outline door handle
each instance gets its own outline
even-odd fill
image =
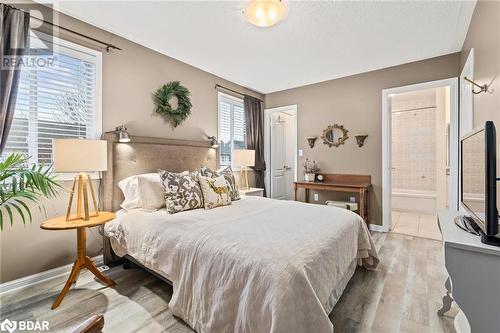
[[[287,165],[284,165],[283,168],[285,170],[291,170],[291,167]]]

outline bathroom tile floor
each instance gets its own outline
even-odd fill
[[[436,215],[406,212],[392,210],[392,228],[391,232],[403,234],[425,238],[437,240],[441,241],[442,240],[440,232],[438,227]]]

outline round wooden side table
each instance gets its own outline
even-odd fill
[[[77,229],[77,257],[67,281],[51,308],[54,309],[58,307],[67,293],[72,284],[76,282],[82,268],[86,268],[91,272],[99,279],[109,286],[115,285],[115,282],[100,272],[90,257],[86,255],[86,234],[87,228],[104,224],[112,220],[116,217],[115,213],[109,212],[99,212],[99,216],[90,217],[89,220],[80,219],[76,220],[66,221],[66,216],[62,216],[50,219],[41,224],[40,228],[47,230],[62,230]]]

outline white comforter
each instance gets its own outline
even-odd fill
[[[333,332],[333,327],[328,316],[338,298],[334,293],[354,259],[367,268],[375,268],[378,263],[375,247],[365,224],[359,216],[349,211],[333,207],[251,197],[247,197],[228,206],[209,210],[198,210],[169,215],[164,210],[153,213],[134,211],[120,214],[115,221],[106,225],[106,234],[111,237],[113,248],[118,255],[129,254],[145,265],[168,277],[173,283],[173,295],[169,305],[174,315],[181,318],[198,332],[228,333],[239,332]]]

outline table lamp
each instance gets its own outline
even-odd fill
[[[233,167],[240,167],[240,174],[239,185],[240,189],[250,189],[248,177],[248,168],[255,165],[255,150],[241,149],[234,149],[233,152]],[[246,186],[245,188],[242,187],[243,177],[243,173],[245,174]]]
[[[69,200],[66,216],[66,221],[82,220],[88,220],[92,217],[99,216],[99,211],[91,179],[87,172],[107,171],[107,142],[103,140],[75,139],[53,139],[54,168],[56,172],[63,172],[78,173],[74,178]],[[76,188],[77,198],[76,216],[71,217],[72,206]],[[89,191],[95,211],[90,216],[89,207]]]

